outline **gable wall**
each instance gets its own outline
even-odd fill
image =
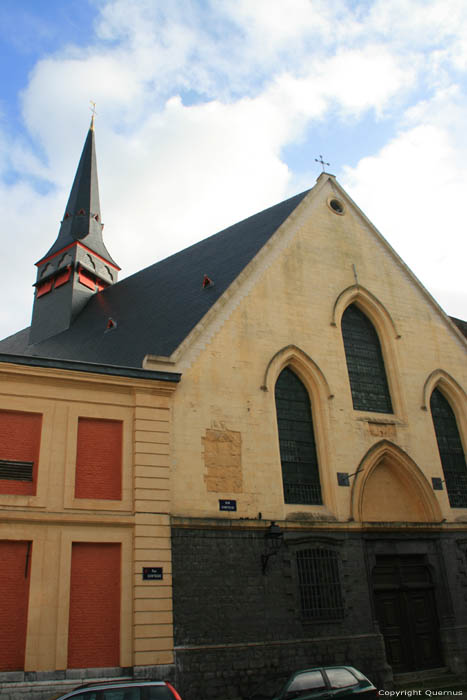
[[[368,450],[383,438],[399,446],[426,475],[431,486],[431,476],[443,477],[430,412],[422,409],[424,385],[433,370],[442,369],[466,388],[465,344],[431,303],[420,288],[349,202],[344,216],[335,215],[325,203],[333,192],[329,182],[315,188],[250,266],[247,274],[230,300],[220,308],[214,326],[207,326],[199,339],[181,359],[176,369],[183,371],[183,379],[175,397],[173,446],[174,450],[172,514],[182,516],[231,518],[232,513],[219,513],[219,499],[236,499],[238,509],[234,517],[273,519],[334,518],[346,522],[352,515],[352,489],[337,486],[336,471],[354,473]],[[284,505],[274,403],[274,373],[280,369],[272,363],[267,390],[262,390],[267,365],[279,350],[294,344],[318,366],[328,386],[310,376],[315,426],[325,494],[325,507]],[[389,312],[374,317],[382,342],[395,411],[394,416],[353,411],[339,320],[346,304],[345,294],[334,308],[343,291],[355,285],[354,265],[359,283]],[[436,492],[442,514],[448,521],[465,517],[462,510],[451,510],[445,491]],[[455,405],[462,436],[467,438],[465,418]]]

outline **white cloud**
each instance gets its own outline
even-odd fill
[[[457,298],[455,286],[464,276],[455,255],[439,253],[439,230],[449,228],[451,250],[459,248],[458,210],[451,202],[462,201],[466,183],[467,139],[465,128],[467,105],[463,90],[467,9],[463,0],[400,0],[357,3],[354,9],[346,0],[290,0],[285,13],[283,0],[212,0],[208,2],[101,0],[94,35],[87,46],[69,46],[37,63],[22,97],[23,114],[34,148],[27,141],[0,135],[0,176],[13,169],[23,174],[16,184],[0,185],[0,203],[9,210],[5,225],[15,242],[4,284],[30,291],[34,262],[54,241],[85,136],[84,112],[90,98],[97,101],[97,149],[106,243],[125,275],[292,194],[291,185],[302,178],[283,161],[284,146],[301,141],[312,126],[333,117],[355,123],[370,111],[380,120],[390,115],[399,130],[379,153],[368,154],[366,143],[360,144],[364,157],[355,168],[345,168],[343,181],[360,205],[430,288],[439,284],[452,299]],[[21,298],[22,320],[4,308],[0,320],[4,334],[28,323],[33,293],[27,303]],[[30,178],[42,178],[55,186],[47,195],[37,193]]]
[[[467,241],[462,220],[462,204],[467,186],[466,141],[461,150],[449,114],[453,112],[459,117],[467,114],[467,107],[447,101],[439,102],[439,96],[430,104],[424,104],[411,111],[408,120],[411,126],[405,129],[376,155],[362,159],[355,168],[344,168],[342,182],[351,195],[385,236],[403,259],[448,312],[464,319],[467,315],[467,289],[461,284],[465,277],[465,260],[467,256]],[[444,121],[436,108],[443,106],[447,112]]]

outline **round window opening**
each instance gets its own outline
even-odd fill
[[[335,213],[339,214],[343,214],[344,212],[344,206],[342,202],[341,202],[337,199],[331,199],[329,203],[330,206]]]

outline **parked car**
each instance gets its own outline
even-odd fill
[[[50,700],[162,700],[181,700],[180,696],[173,686],[168,681],[152,681],[142,680],[140,681],[112,681],[88,683],[83,684],[64,694],[55,697]]]
[[[328,666],[297,671],[290,677],[274,700],[294,700],[300,698],[300,700],[314,700],[327,698],[332,699],[348,698],[355,696],[366,698],[377,697],[377,690],[370,680],[354,667],[348,666]]]

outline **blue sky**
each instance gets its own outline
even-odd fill
[[[89,100],[97,102],[96,134],[102,209],[107,247],[127,275],[251,214],[313,185],[322,168],[314,160],[322,154],[343,186],[448,313],[467,319],[465,268],[467,240],[463,213],[467,180],[467,2],[461,0],[193,0],[1,0],[0,9],[0,203],[3,213],[3,252],[8,263],[2,277],[3,298],[12,297],[0,310],[0,338],[29,324],[36,262],[55,240],[90,119]]]

